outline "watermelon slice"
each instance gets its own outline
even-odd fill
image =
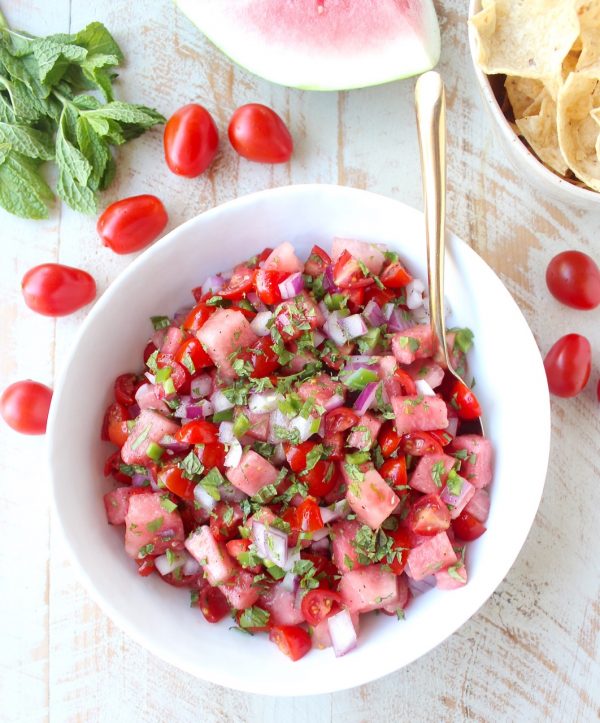
[[[316,90],[339,90],[371,86],[419,74],[433,68],[439,59],[440,49],[439,27],[432,0],[176,0],[179,6],[210,40],[234,61],[261,77],[286,86]]]

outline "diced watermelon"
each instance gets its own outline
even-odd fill
[[[233,486],[250,496],[254,495],[263,487],[274,483],[278,475],[278,470],[268,461],[259,454],[252,450],[248,450],[243,454],[239,467],[228,469],[226,475]]]
[[[406,370],[415,381],[419,380],[423,380],[433,389],[437,388],[442,383],[445,373],[443,368],[436,362],[432,359],[419,359],[408,366]]]
[[[406,575],[402,574],[402,575],[397,576],[397,599],[392,603],[384,604],[383,609],[389,613],[395,613],[399,610],[404,610],[407,606],[410,600],[410,596],[411,594]]]
[[[441,570],[435,573],[436,583],[436,587],[443,590],[453,590],[465,585],[467,581],[467,572],[464,564],[460,563],[452,567],[451,571],[447,570]]]
[[[231,579],[219,586],[219,588],[231,606],[238,610],[242,610],[252,606],[256,603],[259,597],[259,593],[257,589],[253,584],[254,575],[246,570],[238,570]]]
[[[341,572],[345,572],[363,567],[358,561],[356,551],[352,543],[361,525],[357,520],[341,520],[333,524],[331,536],[332,542],[332,558],[335,565]]]
[[[321,374],[306,381],[298,388],[297,392],[303,402],[312,397],[316,404],[323,406],[328,401],[337,393],[343,396],[344,388],[342,384],[331,379],[329,375],[325,374]]]
[[[270,413],[262,413],[252,412],[248,409],[244,407],[244,413],[251,425],[247,432],[248,436],[261,441],[267,441],[269,432]]]
[[[230,309],[218,309],[204,324],[196,333],[197,337],[219,371],[224,378],[230,379],[235,376],[230,355],[239,350],[253,345],[259,338],[252,329],[248,321],[241,311]]]
[[[437,396],[419,396],[392,396],[391,402],[395,416],[397,433],[401,435],[414,431],[424,431],[445,429],[448,424],[447,406],[444,400]]]
[[[296,343],[290,343],[289,348],[294,355],[293,359],[289,363],[286,368],[288,368],[291,373],[299,373],[304,367],[310,363],[314,363],[317,359],[313,354],[304,350],[302,352],[298,352]]]
[[[409,485],[414,489],[427,494],[438,494],[446,481],[448,474],[456,462],[455,458],[445,454],[429,454],[422,457],[417,464],[414,471],[409,479]]]
[[[142,558],[149,554],[153,556],[163,554],[168,549],[174,549],[181,548],[184,538],[184,529],[179,511],[168,512],[161,504],[162,495],[158,493],[147,493],[130,496],[128,509],[125,518],[126,531],[125,536],[125,549],[128,555],[133,558]]]
[[[281,584],[275,584],[268,592],[261,596],[259,605],[270,613],[270,623],[277,625],[296,625],[305,622],[304,617],[300,609],[295,607],[296,593],[290,591],[283,588]]]
[[[374,468],[362,473],[362,480],[349,479],[346,494],[346,499],[359,520],[374,530],[380,527],[383,521],[389,516],[399,503],[399,498]]]
[[[351,612],[357,612],[362,613],[381,608],[385,605],[394,605],[398,599],[397,576],[384,569],[383,565],[376,564],[360,569],[344,573],[341,577],[338,591],[344,602]]]
[[[209,527],[205,525],[196,530],[185,542],[185,546],[188,551],[200,564],[204,570],[204,575],[213,586],[226,581],[235,573],[237,568],[235,563],[227,551],[224,545],[216,540],[210,531]]]
[[[392,349],[395,357],[400,364],[410,364],[419,359],[424,359],[432,356],[435,349],[433,332],[429,325],[422,324],[411,327],[394,335],[392,339]]]
[[[157,395],[156,385],[147,383],[140,386],[136,392],[135,397],[136,402],[141,410],[147,409],[151,409],[165,414],[169,414],[169,409],[165,402]]]
[[[166,435],[173,435],[180,429],[178,424],[153,410],[146,409],[142,410],[121,450],[121,457],[126,464],[146,464],[149,458],[146,453],[148,446],[151,442],[157,443]]]
[[[387,356],[383,356],[379,358],[379,373],[380,377],[384,380],[388,379],[393,376],[395,371],[398,367],[398,362],[394,356],[389,355]]]
[[[411,577],[416,580],[422,580],[430,575],[457,563],[457,558],[449,538],[446,532],[441,532],[409,551],[407,564]]]
[[[492,458],[493,454],[491,442],[479,435],[471,434],[456,437],[453,442],[453,447],[457,450],[466,450],[468,456],[461,463],[460,474],[478,489],[484,488],[491,482],[492,476]]]
[[[293,273],[303,271],[304,265],[298,258],[292,245],[288,242],[284,242],[275,248],[267,258],[263,265],[263,269],[278,271],[284,273]]]
[[[465,479],[457,475],[458,480],[460,480],[460,491],[458,495],[452,493],[446,485],[442,491],[440,497],[450,510],[451,519],[456,519],[460,514],[473,496],[476,488]]]
[[[450,361],[454,369],[458,370],[462,367],[464,370],[465,362],[465,354],[455,346],[455,339],[456,335],[455,332],[448,332],[446,336],[446,343]],[[445,361],[442,356],[441,352],[438,348],[435,355],[435,360],[444,368],[446,368]]]
[[[339,238],[334,238],[332,246],[332,258],[334,261],[341,256],[344,251],[347,251],[356,259],[363,262],[370,272],[377,275],[381,272],[385,259],[384,254],[374,244],[351,239]]]
[[[481,522],[485,522],[488,518],[490,506],[490,500],[489,493],[484,489],[476,489],[473,496],[464,509]]]
[[[160,350],[164,354],[174,355],[183,341],[185,336],[182,330],[176,326],[170,326],[167,330],[163,341]]]
[[[373,447],[377,440],[377,436],[383,423],[371,413],[367,412],[360,418],[358,423],[348,437],[346,444],[347,447],[354,447],[363,450],[368,450]]]
[[[119,487],[111,491],[104,495],[104,502],[108,523],[112,525],[119,525],[124,524],[129,505],[129,500],[132,495],[147,493],[147,490],[141,487],[124,486],[126,487]]]

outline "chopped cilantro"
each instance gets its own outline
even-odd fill
[[[431,472],[431,476],[437,488],[438,487],[439,489],[442,485],[442,476],[445,472],[445,465],[441,460],[432,465]]]
[[[256,494],[252,496],[252,500],[260,504],[265,504],[271,501],[277,494],[277,490],[275,484],[269,484],[262,487]]]
[[[465,581],[464,577],[460,575],[458,571],[462,568],[462,562],[458,562],[458,563],[448,568],[447,571],[450,577],[462,583],[466,582]]]
[[[218,489],[221,485],[225,485],[227,482],[217,467],[213,467],[203,479],[201,479],[199,483],[212,498],[218,501],[220,500],[220,494]]]
[[[131,450],[136,450],[148,437],[151,430],[151,425],[147,425],[145,428],[138,436],[134,441],[131,446]]]
[[[446,484],[448,491],[454,496],[458,497],[461,493],[463,484],[463,480],[457,473],[453,468],[449,473]]]
[[[249,420],[247,416],[243,413],[239,413],[236,417],[234,421],[233,428],[233,433],[236,438],[240,438],[249,430],[251,425]]]
[[[233,418],[234,409],[230,408],[225,410],[215,413],[212,418],[213,423],[218,423],[224,421],[231,421]]]
[[[362,482],[364,479],[364,474],[359,468],[356,464],[347,462],[344,465],[345,470],[352,481],[358,482]]]
[[[178,463],[178,467],[183,471],[183,476],[188,479],[192,480],[197,475],[202,473],[204,469],[203,465],[194,451],[190,451],[186,457]]]
[[[269,621],[270,615],[267,611],[257,606],[253,606],[246,609],[240,614],[239,623],[242,628],[258,628],[265,627]]]
[[[150,370],[154,375],[158,370],[157,362],[158,350],[156,350],[147,358],[146,365]]]
[[[420,344],[419,340],[413,337],[405,336],[398,337],[398,342],[401,348],[408,348],[412,353],[416,352],[420,348]]]
[[[290,442],[294,445],[299,445],[301,440],[300,439],[300,434],[299,430],[295,428],[291,428],[287,429],[285,427],[278,425],[274,425],[273,431],[276,437],[281,440],[285,440]]]
[[[158,330],[169,327],[171,323],[169,317],[165,316],[151,316],[150,319],[155,330]]]
[[[190,372],[191,376],[196,374],[196,369],[190,354],[186,353],[181,360],[181,362],[186,368]]]
[[[464,353],[466,354],[472,348],[474,336],[473,332],[468,328],[461,328],[455,327],[447,331],[455,334],[454,341],[454,346]]]
[[[166,494],[162,495],[160,501],[161,507],[170,513],[175,511],[177,508],[177,504],[170,500]]]
[[[322,444],[317,444],[310,450],[306,456],[306,464],[305,469],[303,473],[304,474],[313,469],[325,454],[325,450]]]
[[[151,554],[154,550],[154,544],[150,543],[147,544],[139,548],[138,557],[142,559],[146,557]]]

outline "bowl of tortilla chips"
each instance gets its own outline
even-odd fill
[[[511,160],[520,173],[526,168],[531,181],[549,197],[589,209],[600,209],[600,0],[471,0],[469,12],[469,41],[476,74],[485,105],[493,118]]]

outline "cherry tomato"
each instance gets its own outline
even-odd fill
[[[125,406],[131,406],[135,404],[135,394],[139,386],[138,379],[136,375],[132,373],[126,373],[117,377],[114,384],[114,392],[116,401]]]
[[[209,525],[211,533],[216,540],[221,541],[226,541],[239,535],[238,527],[242,523],[243,517],[241,509],[238,505],[230,505],[222,501],[218,501],[211,514]]]
[[[125,484],[129,485],[132,481],[131,477],[120,471],[120,466],[122,463],[121,455],[119,450],[117,450],[108,457],[105,462],[103,472],[105,477],[111,476],[118,482],[125,485]]]
[[[281,303],[282,299],[279,285],[288,275],[288,274],[273,270],[260,269],[256,272],[255,283],[256,292],[259,298],[264,304],[271,305],[275,305]]]
[[[171,371],[170,377],[176,390],[181,393],[185,394],[189,392],[191,380],[191,373],[171,355],[163,352],[159,352],[156,359],[156,364],[159,369],[169,367]]]
[[[198,606],[207,622],[212,623],[216,623],[226,617],[230,612],[229,604],[221,591],[216,587],[210,585],[206,585],[200,590],[198,598]]]
[[[301,606],[302,613],[307,623],[312,626],[316,626],[330,615],[335,604],[341,605],[342,599],[338,593],[325,589],[315,589],[307,592],[302,599]]]
[[[345,451],[344,447],[345,443],[345,439],[342,432],[334,432],[325,436],[324,441],[325,446],[329,449],[328,459],[338,461],[343,459],[345,455]]]
[[[452,526],[455,533],[458,538],[464,541],[471,541],[476,539],[482,535],[486,530],[486,527],[472,515],[468,512],[463,510],[463,511],[457,518],[452,521]]]
[[[216,466],[222,473],[225,470],[224,463],[226,455],[226,451],[224,445],[220,442],[212,444],[205,444],[201,447],[196,447],[196,453],[205,468],[209,469]]]
[[[349,343],[337,348],[337,352],[333,357],[331,353],[328,353],[322,356],[322,361],[330,368],[335,371],[339,371],[344,364],[344,357],[352,354],[355,346],[353,343]]]
[[[415,383],[411,376],[405,371],[403,369],[397,368],[392,376],[386,380],[385,384],[387,393],[390,398],[397,396],[413,396],[417,394],[417,391]]]
[[[352,314],[360,313],[364,309],[365,292],[365,288],[363,287],[352,289],[347,289],[348,303],[348,308]]]
[[[119,447],[122,447],[129,435],[127,422],[130,418],[129,412],[125,406],[117,402],[115,402],[108,407],[105,413],[101,437],[104,441],[109,441]]]
[[[150,244],[162,233],[168,222],[168,215],[161,201],[155,196],[146,194],[122,199],[108,206],[99,218],[97,224],[97,230],[102,240],[103,244],[118,254],[127,254],[135,252]]]
[[[24,275],[21,285],[25,302],[30,309],[45,316],[58,317],[70,314],[93,301],[96,295],[96,285],[92,276],[81,269],[54,263],[49,263],[34,267]]]
[[[201,301],[194,306],[188,314],[183,323],[183,328],[191,331],[195,331],[199,330],[214,312],[216,307],[210,306]]]
[[[151,357],[154,352],[159,350],[153,341],[149,341],[146,345],[143,352],[143,356],[144,364],[147,364],[148,359]]]
[[[408,530],[402,527],[399,527],[395,530],[385,532],[393,541],[392,550],[397,553],[394,559],[389,565],[392,572],[398,575],[404,571],[406,564],[409,552],[412,547],[411,536]]]
[[[269,634],[270,640],[278,645],[279,649],[293,661],[296,661],[303,657],[311,648],[311,638],[307,631],[303,628],[297,625],[272,626]]]
[[[414,431],[406,434],[401,438],[400,448],[405,454],[413,456],[424,456],[428,454],[443,454],[443,448],[435,438],[427,432]]]
[[[12,384],[4,390],[0,399],[0,413],[7,424],[14,430],[23,434],[35,435],[44,434],[46,430],[47,421],[52,395],[52,390],[43,384],[30,380],[24,380]]]
[[[175,438],[179,441],[190,445],[201,444],[215,444],[219,442],[218,433],[218,429],[216,425],[210,422],[203,420],[193,420],[182,426],[175,434]]]
[[[337,481],[337,473],[334,463],[328,460],[320,459],[307,472],[307,455],[317,446],[317,442],[306,441],[298,445],[288,445],[284,446],[286,458],[291,470],[299,474],[299,480],[308,485],[309,494],[315,497],[324,497],[333,489]]]
[[[230,555],[236,559],[243,553],[248,551],[251,544],[251,540],[247,538],[242,539],[234,539],[228,540],[225,544],[227,551]]]
[[[441,447],[445,447],[452,442],[453,438],[447,431],[443,430],[430,430],[428,433],[434,440],[438,442]]]
[[[383,464],[379,470],[379,474],[387,481],[391,484],[402,497],[402,493],[407,493],[406,487],[408,483],[407,477],[406,458],[402,455],[395,458],[387,459]]]
[[[394,300],[395,296],[393,292],[387,289],[380,289],[376,284],[365,288],[365,304],[372,300],[376,302],[380,308]]]
[[[250,376],[254,378],[261,378],[269,375],[279,367],[279,362],[278,357],[273,348],[273,343],[269,335],[261,338],[253,344],[249,351],[250,357],[250,363],[252,364],[253,370]]]
[[[191,337],[182,343],[176,352],[174,357],[176,361],[193,375],[198,371],[204,368],[212,367],[213,363],[211,359],[205,351],[200,342],[196,337]]]
[[[458,379],[456,379],[453,384],[450,392],[451,404],[454,408],[459,418],[463,420],[473,420],[481,417],[481,408],[476,396],[471,389]]]
[[[247,267],[238,267],[235,271],[232,277],[219,291],[218,295],[225,299],[234,300],[239,300],[245,297],[246,294],[253,289],[256,271]]]
[[[287,127],[281,118],[272,109],[260,104],[252,103],[239,107],[234,113],[228,126],[228,134],[231,144],[238,154],[252,161],[266,163],[286,163],[290,158],[293,151],[293,139]]]
[[[344,289],[357,288],[374,284],[373,278],[365,276],[361,267],[357,260],[345,249],[335,262],[333,269],[333,276],[334,284],[340,288]]]
[[[409,529],[416,534],[420,535],[429,536],[434,535],[449,528],[451,520],[448,508],[436,493],[420,497],[412,506],[407,521]]]
[[[185,575],[182,572],[182,568],[178,568],[173,571],[161,577],[163,581],[172,586],[178,588],[190,588],[195,589],[198,585],[199,574]]]
[[[378,442],[380,446],[382,454],[385,458],[390,457],[396,450],[400,444],[401,436],[396,431],[394,422],[391,419],[384,422],[378,435]]]
[[[314,576],[319,582],[321,588],[326,587],[327,589],[332,588],[336,588],[339,582],[339,572],[337,568],[330,558],[324,555],[309,552],[305,550],[301,550],[301,559],[311,561],[315,568],[315,572]]]
[[[296,445],[292,445],[288,443],[284,443],[284,450],[287,462],[291,470],[296,473],[304,471],[307,463],[307,455],[313,450],[317,443],[310,441],[306,441]]]
[[[179,108],[167,121],[164,132],[164,151],[167,164],[170,170],[177,175],[193,178],[204,172],[211,164],[216,154],[218,146],[218,130],[210,113],[203,107],[197,104],[192,103]]]
[[[194,500],[194,493],[195,483],[184,477],[181,469],[174,463],[168,463],[159,470],[158,475],[158,481],[172,493],[183,499],[190,500]]]
[[[297,528],[305,532],[313,532],[320,529],[324,526],[319,507],[314,499],[308,496],[296,509]]]
[[[565,251],[554,257],[549,263],[546,274],[546,280],[548,288],[553,296],[562,303],[575,309],[588,310],[596,308],[600,303],[600,270],[592,258],[586,254],[578,251]]]
[[[325,418],[325,429],[326,437],[337,432],[343,432],[358,424],[359,416],[353,410],[346,407],[339,407],[326,413]]]
[[[412,279],[412,277],[402,265],[400,262],[392,262],[383,271],[380,276],[380,280],[387,288],[398,289],[405,287]]]
[[[573,333],[561,337],[551,348],[544,359],[544,363],[550,391],[554,395],[567,398],[575,396],[584,389],[589,379],[591,368],[591,349],[590,344],[586,337]]]
[[[317,245],[314,245],[304,267],[304,273],[312,277],[316,277],[319,276],[325,272],[327,266],[331,265],[331,258],[322,248]]]
[[[141,560],[136,560],[138,567],[138,574],[143,577],[146,577],[152,574],[156,570],[155,566],[154,559],[150,557],[146,557],[145,559]]]

